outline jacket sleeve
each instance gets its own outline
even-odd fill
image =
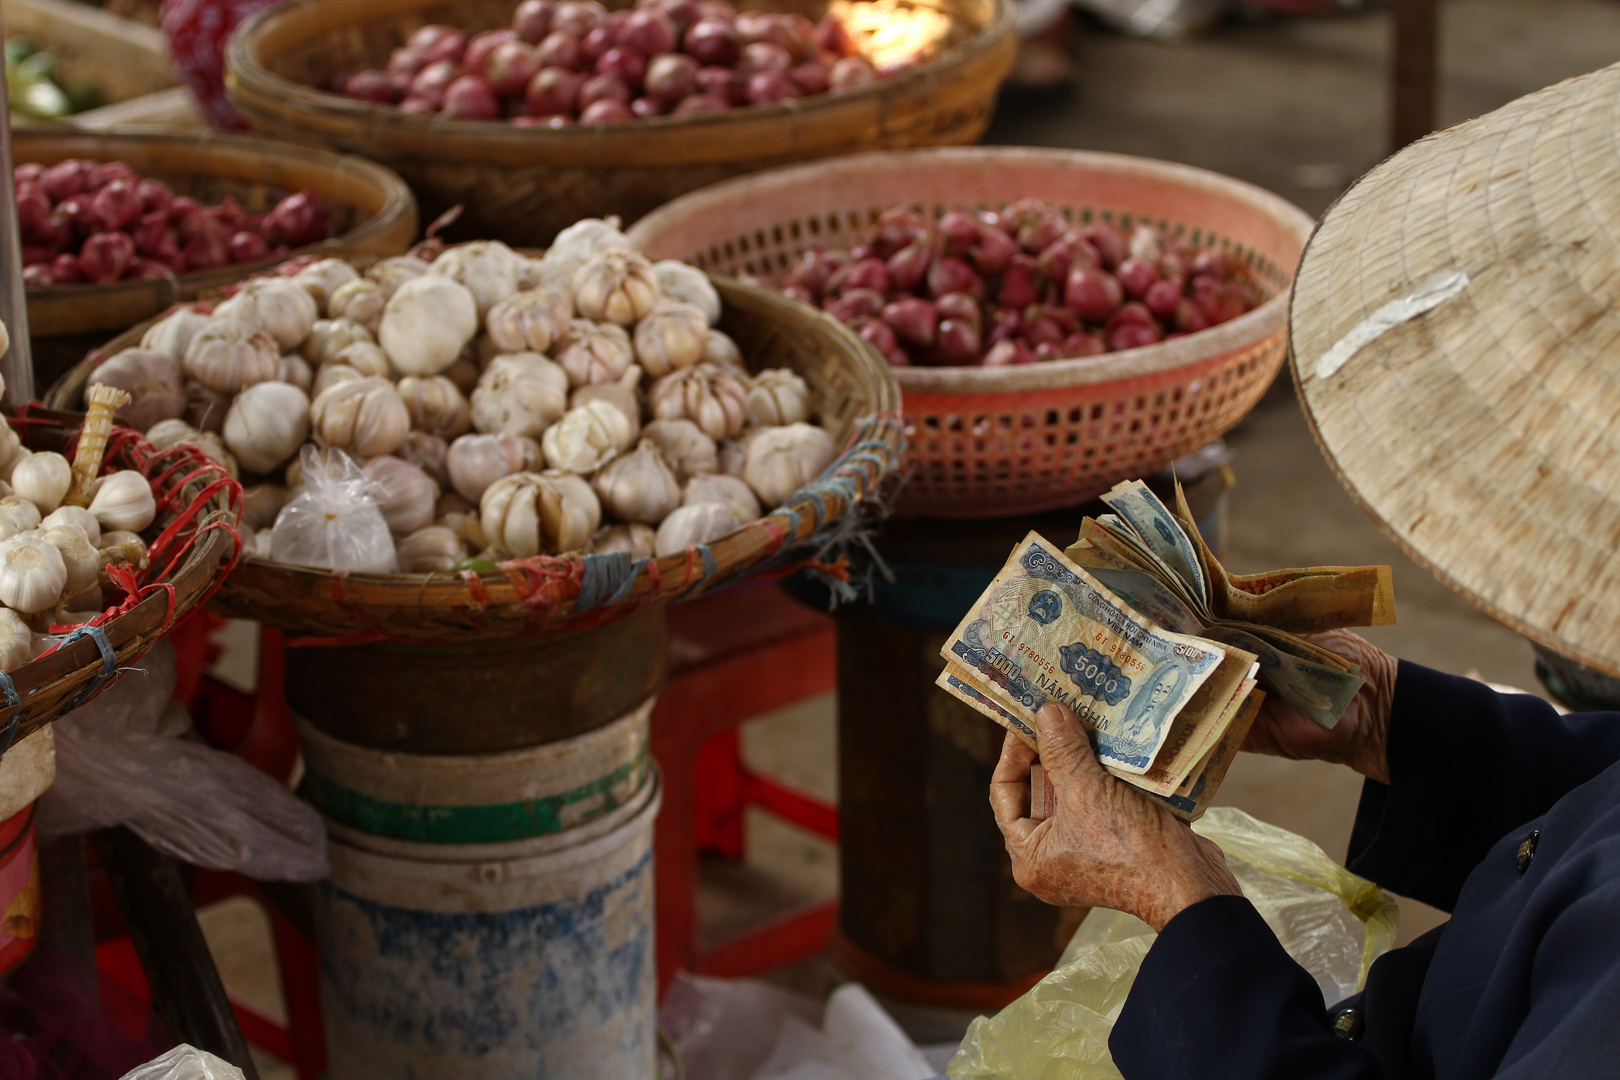
[[[1620,760],[1620,713],[1559,714],[1545,700],[1529,695],[1502,695],[1476,680],[1448,675],[1401,660],[1395,690],[1388,746],[1391,784],[1366,781],[1352,834],[1347,868],[1387,888],[1449,912],[1453,910],[1466,877],[1499,839],[1510,831],[1549,810],[1558,799]]]

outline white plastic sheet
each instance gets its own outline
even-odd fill
[[[304,447],[300,459],[304,481],[302,490],[278,513],[270,538],[271,557],[277,561],[298,565],[364,572],[391,573],[397,571],[397,555],[391,534],[379,507],[380,489],[348,455],[336,449],[323,454],[311,446]]]
[[[121,1080],[245,1080],[243,1072],[239,1068],[210,1053],[182,1043],[155,1059],[127,1073]]]

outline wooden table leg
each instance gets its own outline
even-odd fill
[[[1392,78],[1390,152],[1395,152],[1435,130],[1437,122],[1437,87],[1439,0],[1392,0]]]

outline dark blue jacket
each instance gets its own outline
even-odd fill
[[[1215,896],[1172,918],[1146,957],[1109,1042],[1115,1061],[1127,1080],[1457,1080],[1620,1077],[1620,713],[1559,715],[1538,697],[1498,694],[1481,684],[1402,662],[1397,680],[1389,745],[1391,784],[1365,783],[1350,847],[1349,868],[1394,891],[1452,912],[1450,923],[1374,962],[1364,994],[1326,1011],[1315,981],[1289,957],[1247,900]]]

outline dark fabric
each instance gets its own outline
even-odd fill
[[[1355,1005],[1365,1018],[1357,1040],[1338,1038],[1313,980],[1285,954],[1250,904],[1238,898],[1217,897],[1193,906],[1173,919],[1148,953],[1109,1044],[1126,1080],[1158,1078],[1452,1080],[1569,1080],[1620,1075],[1620,776],[1620,713],[1559,716],[1542,700],[1522,695],[1498,695],[1479,683],[1401,664],[1390,739],[1391,785],[1366,784],[1351,844],[1350,867],[1391,889],[1453,911],[1448,926],[1382,958]],[[1517,850],[1533,829],[1541,832],[1533,858],[1521,874]]]

